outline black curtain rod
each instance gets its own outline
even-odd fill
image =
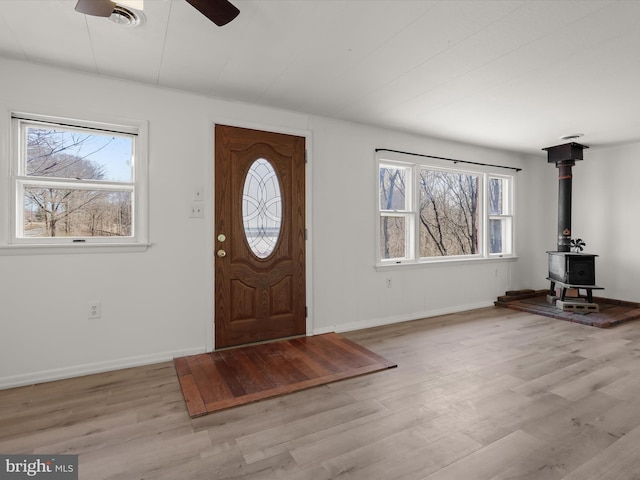
[[[512,167],[482,163],[441,157],[422,154],[402,151],[390,149],[382,148],[376,148],[375,151],[376,152],[384,151],[389,152],[417,156],[436,159],[450,161],[454,163],[461,163],[492,167],[499,168],[515,170],[517,172],[521,171],[521,168]]]

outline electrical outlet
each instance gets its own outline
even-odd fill
[[[387,278],[386,281],[386,286],[387,288],[391,288],[392,286],[392,280],[391,278]]]
[[[194,188],[192,198],[193,201],[203,201],[203,188],[201,187],[196,187],[198,188]]]
[[[192,218],[203,218],[204,216],[204,204],[201,202],[193,202],[190,204],[189,213],[189,217]]]
[[[88,316],[89,319],[97,319],[101,318],[102,314],[102,306],[100,301],[92,301],[87,305],[89,305]]]

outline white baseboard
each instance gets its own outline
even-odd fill
[[[337,331],[335,325],[330,325],[332,326],[325,327],[321,327],[317,328],[312,331],[311,335],[320,335],[328,333],[333,333]]]
[[[419,312],[413,312],[409,314],[399,315],[370,319],[338,325],[333,325],[326,327],[320,327],[313,330],[314,335],[333,332],[341,333],[388,325],[433,317],[493,306],[493,301],[485,301],[476,303],[463,305],[458,305],[441,309],[437,309]]]
[[[164,352],[154,354],[137,356],[94,363],[41,371],[31,373],[0,378],[0,390],[5,389],[81,376],[111,371],[169,361],[176,357],[198,354],[206,352],[204,346],[203,347]]]

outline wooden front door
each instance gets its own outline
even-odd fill
[[[305,139],[301,137],[221,125],[215,126],[215,347],[219,348],[299,335],[306,334],[305,296]]]

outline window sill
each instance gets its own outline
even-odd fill
[[[492,263],[510,261],[516,261],[520,257],[513,255],[509,255],[507,256],[500,256],[485,258],[463,258],[430,260],[428,261],[415,262],[407,261],[399,263],[389,263],[375,265],[376,271],[386,271],[400,268],[404,268],[441,267],[478,264],[487,263]]]
[[[90,243],[79,244],[74,244],[41,245],[31,244],[22,244],[6,245],[0,246],[0,256],[23,255],[43,255],[66,254],[78,254],[127,253],[139,253],[144,252],[152,245],[149,243],[120,243],[116,244]]]

